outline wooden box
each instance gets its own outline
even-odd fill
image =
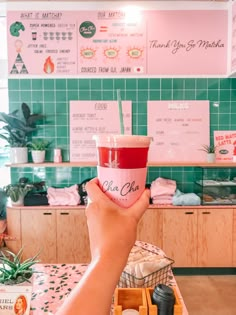
[[[153,304],[152,305],[152,301],[151,297],[153,293],[154,288],[146,288],[146,294],[148,307],[149,311],[149,315],[158,315],[158,309],[157,305]],[[182,315],[183,311],[183,308],[180,300],[175,287],[172,287],[174,291],[175,298],[174,311],[174,315]]]
[[[123,310],[128,309],[134,309],[138,311],[139,311],[139,315],[148,315],[148,309],[147,304],[146,293],[145,288],[116,288],[114,296],[114,315],[121,315]]]

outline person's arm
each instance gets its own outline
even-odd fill
[[[88,228],[89,230],[90,244],[92,259],[90,264],[83,277],[73,290],[56,315],[108,315],[110,312],[113,294],[126,263],[130,252],[136,240],[137,224],[148,206],[150,194],[146,189],[139,199],[134,205],[127,209],[119,207],[108,198],[108,197],[99,189],[97,179],[89,182],[86,187],[89,198],[89,203],[86,210]]]

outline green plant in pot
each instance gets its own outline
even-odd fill
[[[27,143],[27,145],[31,152],[33,162],[36,163],[43,163],[45,160],[45,155],[46,151],[50,145],[50,142],[44,139],[38,138],[39,139],[35,139],[30,142]]]
[[[24,205],[24,198],[28,192],[32,190],[33,188],[34,187],[30,184],[25,184],[17,183],[15,184],[10,184],[4,187],[4,190],[6,194],[6,196],[10,198],[11,200],[12,205],[16,206],[20,206]]]
[[[38,120],[42,120],[44,116],[40,114],[31,114],[30,108],[26,103],[22,103],[21,107],[22,115],[20,115],[18,110],[13,111],[13,112],[8,114],[0,111],[0,121],[4,123],[3,127],[0,128],[0,137],[7,142],[10,147],[10,160],[12,164],[19,163],[26,163],[28,160],[28,153],[27,144],[28,138],[31,133],[36,130],[36,123]]]
[[[35,271],[31,268],[34,264],[39,263],[38,257],[39,253],[37,254],[32,258],[27,259],[23,261],[22,260],[23,249],[22,247],[16,255],[12,252],[8,250],[5,251],[5,253],[1,253],[2,255],[0,259],[1,264],[0,271],[0,284],[10,285],[22,283],[26,281],[26,282],[30,282],[30,279]]]
[[[212,144],[206,145],[208,144],[204,144],[200,150],[206,152],[207,154],[207,162],[211,163],[215,162],[215,154],[217,146],[216,146]]]
[[[1,302],[0,315],[5,315],[7,310],[15,310],[14,314],[21,314],[28,315],[30,311],[30,303],[32,291],[33,283],[32,279],[33,274],[38,272],[31,267],[40,262],[38,259],[39,253],[33,257],[25,260],[22,259],[23,249],[22,247],[16,255],[14,253],[8,250],[1,252],[0,261],[0,298]]]

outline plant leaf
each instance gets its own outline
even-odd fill
[[[24,117],[26,121],[27,121],[31,114],[31,112],[29,106],[25,103],[23,102],[21,106],[23,114]]]

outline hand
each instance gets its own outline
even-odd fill
[[[135,242],[136,238],[137,226],[140,219],[149,205],[150,194],[149,190],[145,190],[139,199],[129,208],[123,208],[117,205],[108,198],[101,190],[98,185],[98,179],[96,178],[87,183],[86,188],[89,198],[88,205],[86,209],[87,221],[89,231],[92,259],[101,257],[102,256],[110,257],[115,260],[119,257],[123,257],[126,259]]]
[[[141,217],[149,205],[149,201],[150,195],[148,190],[144,191],[140,198],[134,205],[129,208],[121,208],[110,200],[99,188],[97,179],[94,179],[87,183],[86,188],[89,198],[89,202],[86,211],[89,232],[92,260],[82,278],[58,312],[57,315],[74,315],[93,314],[100,315],[109,314],[113,294],[126,263],[128,256],[136,238],[137,225]]]

